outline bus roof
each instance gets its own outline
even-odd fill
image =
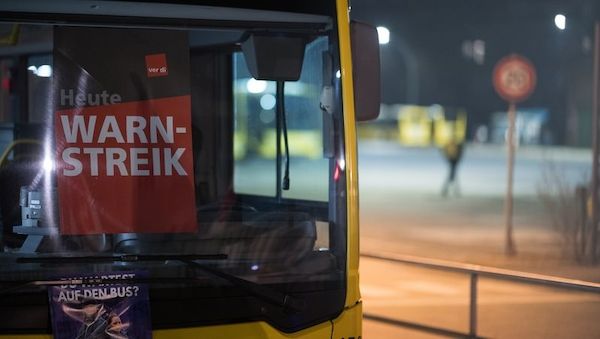
[[[34,19],[49,22],[65,19],[66,23],[82,21],[93,22],[103,18],[155,19],[154,21],[174,20],[184,26],[193,26],[195,20],[226,23],[237,22],[266,22],[286,24],[296,24],[321,26],[328,24],[333,13],[331,7],[329,11],[324,10],[324,1],[307,1],[299,3],[291,3],[283,1],[264,1],[259,2],[239,1],[196,1],[192,2],[176,1],[101,1],[79,0],[57,0],[53,1],[37,0],[4,0],[0,5],[0,11],[5,20],[13,20]],[[282,11],[289,12],[285,15],[281,15]]]

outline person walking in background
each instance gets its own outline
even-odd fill
[[[457,140],[456,136],[454,131],[452,131],[449,138],[448,142],[442,147],[443,154],[447,161],[449,170],[448,175],[443,185],[441,195],[446,198],[450,192],[451,187],[454,191],[455,196],[460,196],[460,189],[458,184],[457,175],[457,168],[462,156],[463,150],[463,142]]]

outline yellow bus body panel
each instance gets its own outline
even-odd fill
[[[331,338],[332,332],[332,323],[328,321],[318,325],[293,333],[284,333],[275,329],[265,322],[258,322],[229,324],[188,328],[161,330],[157,330],[153,331],[153,339],[185,339],[196,338],[219,339],[287,339],[302,338],[327,339]],[[358,304],[344,311],[337,319],[333,320],[334,328],[334,337],[337,338],[359,337],[361,332],[362,304]],[[0,335],[0,339],[52,339],[52,335]]]
[[[222,339],[257,339],[261,338],[268,339],[309,338],[330,338],[331,332],[331,324],[328,322],[293,333],[288,334],[278,331],[265,322],[254,322],[250,323],[244,323],[230,324],[192,328],[153,331],[153,339],[182,339],[199,338]]]
[[[345,310],[334,322],[334,330],[333,334],[330,338],[351,338],[360,339],[362,336],[362,304],[363,303],[359,302],[351,307]]]
[[[355,119],[351,48],[348,6],[347,0],[336,0],[338,20],[338,30],[341,65],[342,99],[344,115],[345,153],[345,159],[347,186],[347,225],[348,229],[347,264],[347,289],[345,307],[351,307],[360,301],[359,280],[359,224],[358,201],[358,182],[357,135]]]

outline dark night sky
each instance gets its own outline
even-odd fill
[[[523,105],[529,107],[544,107],[550,110],[551,126],[558,141],[564,140],[566,112],[568,108],[576,106],[579,111],[589,110],[591,103],[592,50],[593,46],[593,21],[599,18],[600,2],[591,0],[529,0],[522,1],[440,0],[352,0],[352,19],[368,22],[376,26],[386,26],[391,31],[391,42],[381,48],[382,76],[382,99],[384,103],[415,103],[424,105],[439,104],[467,109],[471,125],[488,123],[492,112],[506,110],[506,105],[494,92],[491,82],[491,74],[495,63],[502,57],[511,53],[519,53],[530,59],[536,67],[538,75],[538,85],[535,92]],[[462,51],[463,41],[481,39],[485,42],[485,62],[481,65],[465,57]],[[407,67],[415,68],[418,85],[418,97],[415,101],[407,91],[406,83],[415,77],[407,76]],[[567,30],[559,31],[554,24],[554,16],[560,13],[567,17]]]

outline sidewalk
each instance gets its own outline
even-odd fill
[[[553,228],[548,212],[538,197],[535,188],[543,183],[541,176],[544,154],[550,154],[559,165],[566,166],[573,184],[578,180],[578,172],[587,169],[588,150],[526,148],[518,154],[515,172],[514,234],[518,255],[510,258],[504,255],[505,233],[504,200],[505,187],[503,154],[500,148],[475,146],[469,148],[459,173],[463,190],[462,197],[441,198],[439,192],[446,170],[444,162],[435,149],[409,149],[387,143],[361,143],[360,164],[360,196],[361,248],[365,250],[379,250],[532,272],[600,282],[600,267],[593,267],[579,264],[565,255],[559,234]],[[521,158],[530,159],[529,164]]]
[[[501,202],[496,199],[466,198],[448,201],[437,199],[417,198],[398,201],[391,206],[376,201],[382,198],[370,200],[368,194],[361,202],[361,249],[368,251],[385,251],[462,262],[579,279],[600,282],[600,268],[579,264],[566,257],[561,246],[561,239],[549,225],[543,206],[530,199],[517,199],[515,204],[514,235],[518,256],[508,257],[504,254],[505,234],[503,211]]]

